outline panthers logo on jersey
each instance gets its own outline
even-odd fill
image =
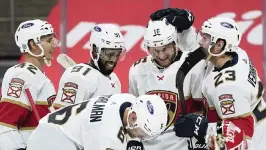
[[[150,95],[155,94],[161,97],[164,101],[166,105],[168,112],[168,117],[167,124],[166,128],[167,128],[172,125],[173,125],[174,121],[176,117],[178,102],[178,94],[170,91],[160,90],[152,90],[154,91],[150,91],[145,94]]]

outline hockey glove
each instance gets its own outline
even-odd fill
[[[207,121],[206,117],[202,116],[203,115],[192,114],[189,114],[185,115],[180,115],[176,121],[174,125],[174,129],[176,136],[181,137],[188,137],[186,138],[194,137],[199,140],[201,140],[205,137],[208,125],[208,121]]]
[[[189,29],[192,25],[194,21],[194,17],[193,13],[189,11],[184,9],[172,8],[168,8],[166,9],[161,9],[156,11],[150,15],[151,20],[159,20],[165,17],[169,23],[176,27],[178,32],[183,32],[181,31],[185,30]]]
[[[128,142],[127,145],[127,150],[145,150],[142,142],[140,142],[142,141],[132,140]]]

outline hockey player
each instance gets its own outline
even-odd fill
[[[206,112],[207,117],[192,114],[179,117],[175,125],[176,134],[181,137],[188,137],[193,136],[201,139],[205,138],[209,145],[210,149],[245,150],[250,150],[254,148],[254,150],[261,150],[265,149],[266,123],[266,119],[265,102],[262,97],[264,90],[255,68],[245,51],[238,47],[241,39],[241,34],[235,21],[229,18],[222,18],[216,17],[205,21],[201,28],[202,38],[200,42],[201,47],[205,48],[211,57],[208,65],[206,71],[202,85],[202,91],[205,101],[207,113]],[[254,133],[254,118],[256,122]],[[183,132],[184,128],[187,132]]]
[[[176,118],[181,111],[180,101],[178,95],[178,90],[176,87],[176,74],[183,62],[184,62],[190,51],[197,49],[198,45],[196,41],[196,34],[191,27],[193,23],[193,14],[188,11],[180,9],[172,9],[170,8],[157,11],[150,16],[154,21],[150,20],[147,27],[144,37],[145,48],[149,56],[145,57],[134,63],[130,69],[129,76],[129,92],[136,96],[148,94],[156,94],[163,98],[168,110],[168,120],[167,127],[168,129],[165,133],[154,140],[145,142],[144,141],[145,150],[188,150],[188,139],[184,138],[176,138],[175,134],[173,131],[173,124]],[[201,86],[201,80],[203,77],[204,61],[202,61],[192,68],[192,69],[185,78],[184,83],[184,95],[186,99],[185,101],[187,108],[186,108],[189,113],[195,113],[201,111],[201,106],[200,102],[202,95],[199,87]],[[204,142],[200,143],[194,139],[193,142],[197,144],[200,147],[205,147]],[[175,15],[175,17],[170,15]]]
[[[100,95],[107,94],[121,93],[121,85],[120,81],[117,76],[113,71],[119,59],[123,60],[126,51],[124,45],[124,39],[118,27],[112,24],[100,24],[95,26],[91,33],[90,42],[91,48],[90,53],[91,59],[88,64],[84,63],[78,64],[72,67],[66,69],[60,80],[58,92],[54,105],[56,108],[61,107],[67,105],[74,104]]]
[[[31,95],[37,109],[39,117],[42,117],[49,113],[48,104],[51,104],[55,97],[55,90],[53,85],[43,72],[44,65],[50,66],[53,56],[54,49],[57,45],[57,41],[54,35],[54,31],[52,25],[45,21],[37,19],[23,22],[18,26],[15,35],[15,41],[26,61],[12,67],[7,70],[4,76],[2,84],[2,97],[0,103],[0,150],[11,150],[24,149],[26,145],[29,136],[33,129],[38,126],[38,121],[33,112],[32,106],[29,101],[29,95],[25,93],[25,89],[29,89]]]
[[[127,146],[128,136],[132,138],[138,138],[141,140],[145,140],[155,138],[165,130],[167,119],[167,110],[162,99],[158,96],[154,95],[145,95],[137,98],[130,94],[112,94],[114,95],[101,96],[62,108],[48,115],[41,120],[39,125],[33,133],[30,138],[27,146],[27,150],[75,150],[79,149],[90,150],[119,150],[136,149],[143,150],[143,146],[139,143],[135,142],[139,145],[132,145],[132,142],[129,142],[131,146]],[[140,146],[142,147],[133,147],[135,146]]]

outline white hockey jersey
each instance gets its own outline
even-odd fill
[[[225,68],[221,70],[215,70],[214,66],[209,62],[203,82],[202,87],[202,92],[204,97],[207,102],[206,104],[208,112],[208,120],[211,122],[216,122],[217,120],[229,118],[239,117],[243,117],[251,114],[252,110],[257,121],[263,120],[266,116],[266,111],[259,111],[262,110],[259,102],[262,100],[262,96],[264,91],[262,84],[259,78],[256,70],[248,56],[245,51],[239,48],[237,51],[237,57],[234,57],[233,61],[237,61],[236,64]]]
[[[67,106],[60,109],[50,114],[43,118],[40,122],[41,125],[45,125],[44,124],[58,128],[81,149],[90,150],[104,150],[109,148],[111,150],[126,150],[127,143],[126,136],[127,136],[123,127],[122,121],[120,115],[120,109],[121,105],[125,102],[132,102],[137,98],[130,94],[113,94],[115,95],[104,96],[100,96],[80,103]]]
[[[35,117],[31,106],[27,96],[26,97],[25,88],[29,88],[30,92],[35,103],[40,117],[42,117],[49,113],[48,104],[51,105],[55,97],[55,90],[53,85],[49,79],[44,75],[42,71],[37,68],[37,67],[30,63],[22,63],[9,68],[6,72],[3,79],[2,86],[2,97],[0,103],[0,135],[6,134],[10,131],[18,130],[26,144],[28,137],[33,129],[38,125],[37,119]],[[20,138],[19,136],[15,138]],[[1,144],[1,138],[0,141]]]
[[[180,103],[178,95],[178,90],[176,87],[176,74],[182,64],[187,56],[189,52],[185,51],[186,52],[179,52],[178,57],[179,61],[176,61],[167,68],[163,70],[159,70],[155,64],[154,64],[151,56],[145,57],[138,61],[130,68],[129,77],[129,92],[136,96],[147,94],[156,94],[160,96],[165,102],[168,109],[168,121],[167,127],[169,127],[174,121],[177,115],[181,110]],[[187,75],[184,80],[184,95],[186,100],[187,110],[189,112],[196,112],[200,110],[200,106],[198,104],[197,99],[201,99],[202,97],[200,88],[201,84],[201,79],[203,76],[202,72],[204,71],[204,66],[205,62],[201,61],[195,66],[191,69]]]
[[[57,96],[54,105],[56,108],[73,104],[81,102],[97,96],[104,95],[119,93],[121,93],[121,85],[120,81],[115,73],[111,73],[110,76],[105,76],[100,72],[92,67],[90,65],[81,63],[74,66],[66,69],[60,80],[59,85]]]

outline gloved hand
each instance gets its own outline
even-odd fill
[[[156,11],[150,15],[151,20],[159,20],[165,17],[169,23],[176,27],[178,32],[183,32],[181,31],[185,30],[189,29],[192,25],[194,21],[194,17],[193,13],[189,11],[184,9],[172,8],[167,8],[165,9],[161,9]]]
[[[176,136],[181,137],[188,137],[186,138],[194,137],[199,140],[201,140],[205,137],[208,126],[208,122],[206,118],[207,117],[201,116],[203,115],[192,114],[189,114],[185,115],[180,115],[176,121],[174,125],[174,129]]]
[[[128,142],[127,145],[127,150],[145,150],[142,142],[140,142],[142,141],[132,140]]]

